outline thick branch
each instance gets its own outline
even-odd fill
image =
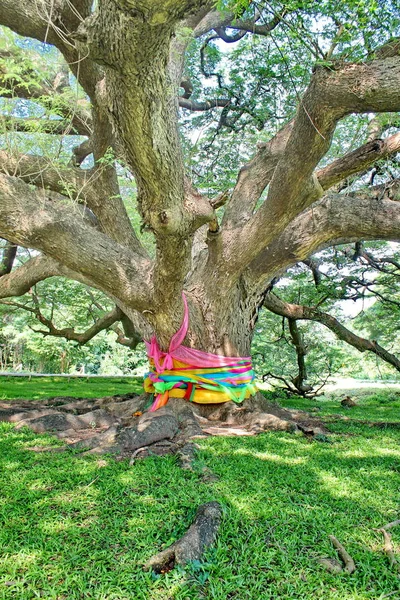
[[[189,99],[179,97],[179,106],[186,109],[194,112],[198,111],[198,112],[210,110],[217,107],[226,107],[231,103],[231,99],[215,98],[214,100],[200,101],[196,101]]]
[[[105,66],[105,78],[98,90],[98,95],[111,117],[127,163],[135,177],[138,189],[138,205],[144,224],[156,234],[157,250],[154,284],[157,298],[164,303],[174,303],[181,308],[179,292],[190,266],[190,245],[187,241],[196,227],[210,219],[213,212],[210,208],[202,221],[190,208],[198,209],[198,203],[194,204],[186,197],[183,160],[177,125],[177,104],[178,90],[181,79],[180,67],[181,57],[177,57],[177,66],[171,59],[171,55],[174,32],[179,20],[198,9],[211,4],[203,0],[140,2],[136,11],[130,11],[124,6],[111,0],[106,0],[99,4],[95,13],[77,32],[93,60]],[[165,282],[166,277],[170,283],[166,289]]]
[[[377,139],[367,143],[355,150],[334,161],[325,167],[317,171],[317,179],[325,191],[342,180],[371,166],[378,160],[385,158],[400,151],[400,132],[384,139]]]
[[[344,341],[354,347],[361,352],[371,352],[396,368],[400,372],[400,360],[381,346],[374,340],[370,341],[355,334],[344,326],[330,314],[321,311],[315,308],[302,305],[298,305],[285,302],[273,293],[268,293],[264,300],[264,306],[276,314],[287,317],[288,319],[303,320],[311,320],[320,323],[332,331],[340,340]]]
[[[100,289],[139,310],[148,308],[150,297],[148,281],[151,267],[149,261],[116,243],[105,235],[86,224],[80,216],[72,211],[66,212],[65,199],[59,204],[53,201],[48,201],[43,193],[32,189],[20,180],[9,176],[0,176],[0,235],[15,243],[40,250],[85,277]]]
[[[0,172],[13,176],[17,176],[27,183],[32,184],[40,188],[52,190],[88,207],[96,215],[100,229],[120,243],[130,248],[144,257],[148,255],[140,243],[133,230],[124,205],[120,197],[114,169],[100,165],[90,170],[81,169],[71,166],[66,167],[58,166],[52,161],[44,157],[35,155],[9,154],[0,150]]]
[[[0,278],[0,298],[4,298],[17,296],[21,296],[26,293],[38,282],[53,276],[61,274],[59,264],[51,258],[44,256],[38,256],[28,260],[28,261],[13,271],[5,275]]]
[[[44,0],[38,0],[35,2],[26,2],[23,0],[2,0],[0,8],[0,23],[8,27],[20,35],[37,39],[41,41],[47,41],[54,44],[58,39],[53,28],[48,26],[48,22],[43,18],[43,14],[51,15],[51,3]]]
[[[321,249],[332,245],[351,242],[361,239],[368,240],[376,239],[400,241],[400,202],[387,200],[384,193],[378,194],[376,190],[365,193],[360,191],[351,195],[337,194],[331,194],[296,217],[283,232],[266,248],[259,255],[249,266],[249,280],[261,291],[272,278],[298,262],[302,261]]]
[[[142,336],[135,327],[133,323],[127,316],[123,314],[121,318],[122,328],[114,325],[113,329],[117,335],[117,343],[130,348],[131,349],[135,349],[142,340]]]
[[[71,167],[63,168],[56,166],[54,162],[45,157],[31,154],[8,154],[7,152],[0,150],[0,172],[12,176],[17,176],[27,183],[29,183],[44,189],[48,189],[63,195],[68,195],[78,201],[86,200],[87,192],[92,190],[89,188],[90,179],[94,175],[88,170],[83,170]]]
[[[235,18],[235,13],[228,11],[222,11],[214,10],[207,13],[194,30],[194,37],[196,38],[200,37],[205,34],[214,29],[225,26],[232,22]]]
[[[254,157],[246,164],[240,170],[237,181],[223,219],[223,226],[230,229],[243,225],[251,216],[258,200],[266,186],[270,183],[275,169],[284,152],[293,127],[293,121],[289,121],[269,142],[260,144]]]
[[[400,110],[400,99],[394,88],[400,84],[400,57],[392,57],[385,60],[378,60],[365,64],[348,64],[335,70],[319,69],[315,72],[309,87],[302,100],[283,154],[274,172],[269,188],[267,198],[255,215],[234,235],[229,231],[223,232],[224,249],[223,266],[224,272],[240,273],[245,266],[282,231],[293,218],[322,195],[323,191],[313,171],[330,146],[331,140],[337,121],[348,113],[375,112],[383,112]]]

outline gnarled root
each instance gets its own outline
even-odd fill
[[[390,566],[400,571],[400,564],[397,559],[394,552],[393,545],[391,539],[391,535],[387,532],[385,528],[380,528],[382,529],[375,530],[383,534],[384,540],[384,551],[389,561]],[[390,526],[395,526],[392,524],[387,524]]]
[[[198,508],[195,519],[193,523],[183,537],[166,549],[155,555],[146,562],[144,566],[144,570],[152,570],[157,573],[162,573],[170,571],[176,565],[183,565],[191,561],[200,560],[204,552],[215,540],[219,527],[222,515],[222,506],[217,502],[214,501],[203,504]]]
[[[146,394],[139,396],[129,395],[91,399],[55,398],[42,401],[0,403],[0,421],[10,421],[16,423],[17,427],[27,426],[37,432],[52,432],[64,441],[67,446],[81,449],[92,454],[113,453],[120,456],[141,457],[151,454],[176,453],[189,440],[206,435],[249,436],[268,430],[293,431],[302,432],[310,438],[325,432],[323,425],[302,411],[289,411],[269,402],[259,393],[239,406],[232,402],[210,405],[198,405],[171,397],[168,404],[155,412],[146,411],[152,399]],[[186,465],[189,460],[182,460]]]
[[[339,561],[335,559],[324,558],[317,560],[319,564],[331,573],[336,574],[343,572],[352,573],[356,570],[356,566],[354,561],[342,544],[338,541],[336,537],[332,535],[329,535],[329,538],[337,551],[339,557],[343,563],[343,567]]]

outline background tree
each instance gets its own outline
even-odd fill
[[[1,166],[0,235],[8,242],[1,266],[0,296],[20,296],[48,277],[63,276],[103,292],[116,308],[109,309],[126,327],[124,336],[148,338],[153,330],[164,350],[182,322],[182,290],[189,301],[190,325],[185,345],[229,356],[248,356],[258,313],[273,282],[289,268],[325,247],[361,240],[397,240],[400,229],[397,176],[375,166],[393,157],[400,147],[398,125],[400,69],[399,18],[395,3],[345,1],[339,7],[328,2],[233,2],[214,4],[203,0],[179,2],[106,0],[95,6],[88,0],[37,1],[35,5],[5,0],[0,4],[0,23],[25,39],[7,33],[2,53],[1,76],[4,115]],[[15,246],[34,249],[29,259],[13,270]],[[177,107],[201,116],[185,112],[179,133]],[[132,182],[139,217],[133,218]],[[40,66],[45,51],[47,67]]]

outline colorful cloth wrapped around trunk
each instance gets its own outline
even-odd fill
[[[255,377],[250,357],[226,357],[189,348],[181,345],[188,331],[189,318],[187,302],[183,293],[184,317],[181,327],[171,340],[168,352],[162,352],[154,335],[150,342],[145,342],[151,371],[147,374],[144,383],[145,392],[156,394],[155,400],[149,411],[154,411],[167,404],[169,397],[181,398],[202,404],[227,402],[231,400],[238,403],[255,394],[257,390],[254,381]]]

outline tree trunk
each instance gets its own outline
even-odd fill
[[[130,395],[92,399],[55,398],[44,401],[0,403],[0,420],[6,420],[30,427],[36,432],[53,431],[70,446],[81,448],[92,453],[111,452],[133,457],[154,453],[180,452],[187,442],[194,437],[212,435],[252,435],[268,430],[294,431],[299,429],[308,434],[321,432],[323,427],[304,412],[283,409],[269,402],[261,393],[254,390],[255,394],[240,403],[229,401],[220,403],[202,404],[171,396],[166,405],[153,412],[149,411],[153,401],[152,395],[144,393],[135,397]],[[222,299],[218,302],[199,302],[187,291],[189,301],[189,330],[183,345],[222,356],[239,357],[249,356],[252,336],[257,313],[254,301],[238,301],[239,296]],[[235,309],[224,313],[230,303],[236,302]],[[164,319],[178,317],[166,314]]]

